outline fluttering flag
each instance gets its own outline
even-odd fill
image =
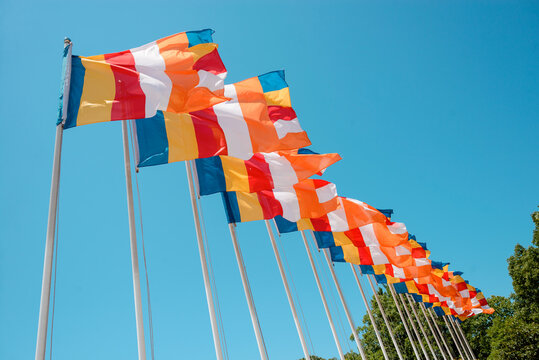
[[[120,52],[86,57],[80,56],[72,56],[71,77],[67,117],[63,128],[69,128],[87,124],[117,120],[127,120],[153,117],[159,112],[165,111],[174,114],[202,110],[227,100],[222,94],[226,69],[212,40],[213,30],[208,29],[199,31],[183,32],[160,39],[139,47]],[[213,91],[221,89],[220,96]]]
[[[262,153],[303,148],[311,144],[306,133],[301,127],[294,111],[291,106],[289,89],[284,76],[284,71],[275,71],[233,84],[225,85],[224,94],[230,100],[203,110],[181,114],[166,112],[158,112],[153,118],[136,120],[136,135],[138,166],[141,167],[222,155],[227,155],[246,160],[250,159],[255,153]]]
[[[308,178],[320,172],[341,159],[338,154],[317,154],[301,149],[296,151],[265,153],[257,153],[248,160],[223,155],[209,158],[198,159],[195,161],[201,195],[207,195],[219,192],[232,191],[248,192],[249,193],[274,189],[289,188],[300,181]]]
[[[228,192],[222,193],[225,209],[229,223],[235,223],[259,220],[267,220],[279,215],[290,221],[296,221],[303,217],[316,216],[321,216],[326,213],[335,209],[338,205],[336,188],[334,184],[324,180],[318,179],[306,179],[287,189],[280,189],[266,190],[254,193],[236,192]]]

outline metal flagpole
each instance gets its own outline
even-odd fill
[[[443,320],[444,320],[445,324],[448,329],[454,344],[458,351],[461,358],[461,359],[465,360],[466,358],[463,354],[463,353],[459,345],[459,343],[455,337],[453,330],[447,321],[446,317],[444,316],[442,316]]]
[[[456,321],[455,322],[457,328],[460,332],[464,341],[464,342],[468,349],[471,355],[474,360],[476,359],[475,355],[460,325],[461,324]]]
[[[341,301],[348,321],[352,331],[354,339],[358,347],[362,360],[367,360],[363,347],[361,343],[355,326],[348,307],[337,278],[327,249],[323,249],[323,252],[331,274],[338,293]]]
[[[37,335],[35,359],[40,360],[45,359],[49,312],[52,266],[54,251],[54,243],[58,200],[61,160],[61,156],[63,133],[63,123],[67,116],[67,109],[69,97],[71,66],[72,43],[69,38],[65,38],[64,43],[63,78],[62,119],[62,123],[58,124],[56,130],[51,184],[46,238],[42,279],[42,283]]]
[[[327,302],[317,271],[312,255],[311,251],[306,238],[304,231],[301,231],[301,235],[308,254],[309,261],[311,265],[316,282],[325,310],[330,326],[336,345],[338,350],[339,356],[341,360],[345,360],[344,356],[333,321]]]
[[[235,229],[233,223],[229,223],[229,228],[233,244],[235,254],[238,265],[246,299],[247,301],[251,319],[254,330],[261,359],[266,360],[268,359],[267,352],[262,333],[256,310],[247,276],[247,275],[242,256],[237,239]]]
[[[407,297],[411,308],[417,321],[422,333],[426,340],[428,346],[435,360],[436,359],[437,360],[437,357],[429,338],[417,314],[411,295],[407,294],[408,295]]]
[[[296,310],[295,306],[289,287],[286,275],[284,270],[279,252],[274,236],[271,226],[268,220],[265,220],[265,222],[270,240],[275,256],[278,266],[289,304],[293,317],[294,321],[298,334],[304,354],[306,360],[310,360],[310,357],[306,342]]]
[[[466,356],[466,357],[471,360],[474,358],[472,357],[471,357],[465,345],[463,340],[456,327],[455,323],[451,317],[450,316],[448,320],[451,325],[458,340],[463,350],[463,352]]]
[[[129,148],[127,121],[121,121],[122,125],[122,130],[124,157],[126,183],[127,199],[129,223],[130,245],[134,293],[135,313],[138,350],[139,360],[145,360],[146,356],[143,319],[139,268],[136,235],[136,229],[134,209],[132,186],[131,170]]]
[[[381,313],[385,323],[386,327],[387,328],[400,360],[404,360],[403,355],[402,355],[396,340],[393,332],[382,305],[377,292],[373,284],[371,277],[367,274],[366,276],[375,297],[376,301]]]
[[[418,340],[419,344],[426,359],[429,360],[429,357],[421,338],[418,330],[417,329],[408,309],[408,307],[406,304],[405,298],[403,294],[399,294],[400,300],[401,300],[406,313],[409,321],[410,321],[413,330]]]
[[[380,334],[373,315],[370,308],[358,276],[355,267],[350,262],[350,265],[358,286],[365,306],[370,319],[378,341],[382,351],[383,355],[386,360],[389,360],[387,353]]]
[[[207,262],[203,241],[199,215],[196,201],[196,197],[193,182],[193,177],[190,164],[190,161],[185,161],[188,183],[195,226],[197,241],[201,264],[205,288],[207,302],[210,318],[213,339],[217,360],[223,360],[222,348],[221,345],[218,326],[214,304],[213,295],[211,287]]]
[[[433,322],[437,332],[443,343],[448,355],[452,360],[454,357],[454,356],[447,343],[445,338],[442,333],[436,320],[431,309],[426,309],[426,311],[429,315]]]
[[[437,335],[433,327],[429,318],[426,313],[424,303],[420,303],[419,306],[426,320],[428,326],[434,338],[438,348],[444,360],[448,360],[446,356],[443,348],[441,345]]]
[[[392,284],[388,284],[388,287],[392,296],[402,322],[413,350],[416,357],[416,359],[420,360],[421,358],[415,344],[415,342],[409,328],[406,320],[404,316],[400,307],[399,302],[396,296],[395,291]]]

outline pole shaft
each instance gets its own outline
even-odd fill
[[[463,352],[468,359],[471,360],[472,360],[472,358],[467,350],[463,340],[457,329],[453,320],[452,317],[449,317],[448,321],[452,327],[460,345],[463,350]]]
[[[421,358],[418,351],[413,338],[412,333],[411,333],[406,320],[400,307],[399,302],[395,293],[395,291],[392,284],[388,284],[388,287],[392,296],[402,322],[413,350],[417,360],[420,360]]]
[[[200,222],[200,217],[196,201],[196,196],[193,181],[193,175],[191,169],[190,162],[186,160],[185,164],[187,173],[188,184],[190,195],[196,234],[199,253],[205,289],[207,304],[209,312],[213,339],[216,356],[218,360],[222,360],[223,358],[218,326],[210,280],[209,273],[203,240]]]
[[[250,315],[261,359],[267,360],[267,352],[264,341],[255,306],[252,296],[250,287],[247,276],[246,270],[244,266],[243,258],[239,246],[234,228],[234,224],[229,224],[229,228],[233,244],[235,254],[239,269],[243,287],[246,298],[248,305]]]
[[[329,322],[333,337],[337,347],[340,359],[345,360],[343,351],[339,341],[337,333],[330,310],[329,309],[322,285],[320,281],[317,269],[309,246],[304,231],[301,231],[301,235],[306,249],[309,260],[316,282],[323,304],[325,312]]]
[[[419,306],[426,320],[428,326],[434,338],[438,348],[444,360],[448,360],[448,359],[445,354],[444,350],[433,327],[429,318],[426,313],[424,303],[420,303]]]
[[[366,297],[360,281],[355,268],[354,265],[350,263],[350,266],[353,273],[359,289],[361,294],[361,296],[365,306],[371,322],[384,357],[387,360],[389,360],[387,353],[377,326],[373,315],[370,308]]]
[[[133,197],[130,159],[128,137],[127,121],[122,121],[122,130],[124,157],[126,183],[127,199],[129,224],[130,244],[133,282],[135,311],[138,351],[139,360],[145,360],[146,358],[144,331],[142,307],[141,297],[140,276],[139,271],[138,256],[136,234],[136,228]]]
[[[449,357],[453,360],[454,356],[448,345],[446,340],[441,331],[435,317],[434,317],[433,313],[432,308],[430,309],[426,309],[427,312],[430,316],[438,334],[442,341]]]
[[[417,320],[418,324],[430,350],[435,360],[437,357],[433,347],[423,326],[416,311],[411,295],[407,294],[408,295],[407,297],[411,308],[416,320]]]
[[[371,276],[367,275],[367,278],[374,295],[378,306],[384,321],[387,329],[389,333],[400,360],[404,360],[403,356],[400,350],[392,329],[381,302],[377,292],[372,281]]]
[[[329,269],[341,301],[348,321],[352,331],[354,339],[358,347],[362,360],[367,360],[367,358],[362,345],[359,338],[358,334],[349,309],[343,294],[339,283],[337,278],[327,249],[322,249]]]
[[[405,298],[403,294],[399,294],[404,308],[412,327],[415,334],[418,340],[419,344],[426,359],[429,360],[429,357],[427,352],[422,341],[422,339],[413,320],[406,304]]]
[[[293,317],[294,321],[298,334],[304,354],[306,360],[310,360],[310,356],[305,339],[301,326],[294,302],[289,286],[277,245],[275,239],[269,220],[265,220],[265,222],[270,240],[275,256],[286,294]]]
[[[470,354],[474,360],[476,359],[475,355],[463,331],[461,326],[459,325],[461,324],[456,321],[455,322],[457,328],[460,332],[462,336],[464,342],[468,349]]]
[[[462,360],[466,359],[466,358],[463,354],[458,341],[453,332],[453,330],[447,321],[446,317],[444,316],[442,316],[443,320],[444,320],[445,324],[448,329],[454,344]]]

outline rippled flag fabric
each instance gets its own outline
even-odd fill
[[[341,159],[338,154],[318,154],[301,149],[296,151],[267,153],[257,153],[248,160],[223,155],[209,158],[198,159],[195,161],[201,195],[207,195],[219,192],[232,191],[248,192],[249,193],[272,189],[289,188],[300,181],[308,178],[320,172]]]
[[[156,116],[150,119],[141,119],[136,121],[137,154],[139,167],[163,164],[180,161],[223,155],[231,156],[245,160],[249,159],[256,153],[297,149],[309,146],[310,142],[305,131],[301,127],[294,111],[291,106],[289,89],[282,71],[275,71],[233,84],[226,85],[222,94],[231,100],[200,111],[181,114],[166,112],[158,112]]]
[[[67,114],[64,129],[87,124],[117,120],[125,120],[154,117],[159,110],[177,113],[201,110],[227,100],[222,94],[218,95],[215,91],[223,88],[226,70],[217,50],[217,44],[212,42],[213,30],[206,30],[178,33],[129,50],[113,53],[86,57],[72,56],[71,77]]]
[[[306,179],[287,189],[280,189],[266,190],[254,193],[236,192],[227,192],[223,193],[223,200],[225,209],[229,223],[235,223],[259,220],[268,220],[280,215],[291,221],[295,221],[303,216],[310,216],[315,215],[320,216],[335,209],[338,205],[336,188],[334,184],[324,180],[318,179]]]

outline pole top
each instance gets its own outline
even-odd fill
[[[66,45],[71,44],[71,39],[69,37],[65,37],[64,40],[64,44]]]

